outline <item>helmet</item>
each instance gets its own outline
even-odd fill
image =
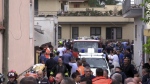
[[[5,80],[4,75],[0,73],[0,83],[3,83]]]
[[[16,72],[17,71],[12,70],[10,71],[9,71],[7,75],[9,79],[10,78],[17,78],[18,76]]]
[[[61,41],[59,41],[59,44],[63,44],[63,42]]]

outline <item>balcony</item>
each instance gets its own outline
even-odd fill
[[[133,19],[125,18],[122,17],[122,10],[117,10],[111,11],[113,10],[107,11],[100,11],[89,9],[85,10],[87,11],[71,11],[60,13],[58,15],[58,22],[61,24],[84,24],[82,23],[86,24],[90,24],[88,23],[95,24],[108,24],[112,23],[113,25],[113,23],[118,24],[124,24],[132,22],[134,22],[134,20]]]
[[[112,25],[117,24],[124,24],[132,22],[134,22],[134,20],[130,18],[125,18],[117,16],[116,17],[106,16],[98,16],[100,17],[94,16],[59,16],[58,18],[58,22],[61,24],[90,24],[88,23],[93,24],[114,24]]]
[[[108,11],[112,10],[113,11],[117,9],[117,10],[121,10],[122,8],[122,6],[120,5],[105,5],[105,7],[92,7],[78,8],[71,8],[70,6],[69,11],[87,11],[85,10],[90,9],[93,10],[91,9],[98,11]]]
[[[122,8],[124,9],[122,9],[123,17],[128,18],[133,18],[142,16],[142,7],[139,5],[131,4],[131,0],[124,0],[122,7],[123,6]]]
[[[85,10],[87,11],[76,11],[60,12],[51,12],[45,11],[47,12],[41,12],[35,13],[36,15],[36,17],[47,17],[51,16],[56,15],[58,16],[58,20],[59,24],[84,24],[82,23],[86,24],[90,24],[88,23],[93,24],[113,24],[114,26],[114,22],[116,24],[122,24],[133,23],[134,21],[133,19],[129,18],[123,18],[122,15],[122,10],[117,10],[111,11],[113,10],[107,11],[100,11],[89,9]]]

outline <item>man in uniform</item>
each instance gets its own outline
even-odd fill
[[[138,76],[138,73],[135,67],[133,67],[135,66],[130,63],[130,58],[129,57],[125,57],[124,59],[124,63],[122,67],[122,71],[126,74],[127,78],[129,77],[133,77]]]
[[[40,84],[50,84],[47,78],[44,77],[44,71],[40,71],[42,70],[38,71],[37,76],[38,74],[37,83]]]
[[[54,66],[50,73],[51,78],[53,75],[53,77],[56,76],[57,73],[62,73],[64,77],[65,76],[68,76],[68,70],[65,64],[64,65],[61,57],[59,57],[58,60],[58,64]]]

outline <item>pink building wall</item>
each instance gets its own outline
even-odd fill
[[[0,31],[0,73],[2,73],[2,40],[3,42],[2,37],[2,33]],[[2,8],[3,4],[2,6],[2,0],[0,0],[0,25],[2,21]]]
[[[34,42],[33,38],[29,38],[30,32],[32,33],[31,29],[30,28],[30,24],[34,25],[31,23],[30,22],[30,0],[9,0],[9,49],[8,66],[9,66],[8,70],[16,70],[19,74],[30,67],[34,64]],[[34,5],[33,6],[34,8]]]

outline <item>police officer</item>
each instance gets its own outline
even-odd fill
[[[135,66],[130,63],[130,58],[129,57],[125,57],[124,59],[124,63],[122,67],[122,71],[124,72],[128,79],[128,77],[133,77],[138,76],[138,73],[135,67],[133,67]]]
[[[68,74],[68,70],[65,64],[64,65],[61,57],[59,57],[58,60],[58,64],[54,66],[50,73],[50,79],[53,75],[53,77],[56,76],[57,73],[62,73],[64,77],[65,75],[67,78]]]
[[[40,84],[50,84],[47,78],[45,78],[44,73],[45,75],[44,71],[40,70],[41,71],[38,71],[37,75],[38,75],[37,79],[37,83]]]

